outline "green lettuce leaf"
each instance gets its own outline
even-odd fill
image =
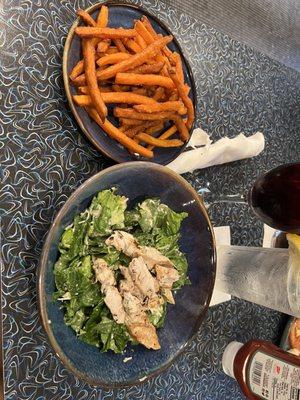
[[[96,215],[93,222],[94,232],[100,235],[107,235],[111,234],[114,229],[120,229],[124,228],[125,215],[124,214],[126,209],[127,203],[127,197],[121,196],[114,194],[114,190],[105,190],[98,193],[97,200],[100,206],[99,211],[99,215]]]
[[[96,307],[93,308],[92,312],[87,319],[85,324],[80,333],[79,338],[81,340],[91,345],[98,347],[100,346],[100,334],[98,329],[98,325],[101,321],[102,316],[103,312],[103,308],[105,307],[103,298],[101,299],[99,303]]]
[[[111,350],[117,353],[122,353],[124,350],[129,339],[129,336],[126,327],[122,324],[118,324],[113,320],[106,317],[103,317],[101,321],[98,325],[98,331],[100,334],[101,340],[103,344],[102,351],[105,352]]]
[[[158,208],[160,204],[160,200],[158,199],[147,199],[140,204],[138,205],[137,209],[140,215],[139,221],[138,221],[141,228],[144,233],[149,233],[155,227],[158,214]]]
[[[74,313],[72,312],[68,313],[68,311],[65,316],[65,321],[66,325],[70,326],[77,334],[81,329],[86,319],[86,317],[83,311],[84,310],[79,310]]]
[[[151,323],[157,328],[163,327],[166,315],[167,307],[167,306],[166,302],[154,312],[153,313],[149,313],[148,317]]]

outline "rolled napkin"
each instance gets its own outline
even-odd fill
[[[192,172],[197,169],[200,169],[215,165],[226,163],[239,160],[256,156],[262,152],[265,146],[264,133],[258,132],[249,137],[247,137],[242,133],[231,139],[227,137],[221,139],[214,143],[211,143],[209,136],[206,132],[198,128],[194,132],[187,147],[193,147],[193,149],[186,151],[169,164],[167,166],[176,172],[180,174],[188,172]]]

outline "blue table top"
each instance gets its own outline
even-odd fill
[[[5,399],[60,400],[106,399],[221,400],[244,399],[236,382],[223,374],[221,367],[221,356],[226,344],[233,340],[246,341],[252,338],[262,338],[278,343],[286,320],[282,314],[237,299],[211,308],[197,336],[187,351],[164,373],[140,386],[111,391],[91,387],[77,379],[64,368],[48,345],[39,320],[36,297],[36,270],[45,235],[55,215],[75,188],[96,172],[113,163],[97,152],[81,133],[68,107],[62,81],[62,52],[68,30],[75,18],[75,9],[90,6],[92,1],[51,0],[45,8],[41,2],[4,0],[0,18],[2,51],[0,76],[1,88],[1,144],[3,189],[2,194],[2,247],[4,266],[2,277],[3,353]],[[266,148],[262,154],[255,158],[201,170],[184,176],[197,189],[207,187],[217,195],[243,193],[260,173],[286,162],[299,161],[300,93],[300,77],[298,73],[243,45],[192,18],[157,0],[135,0],[135,4],[143,5],[168,25],[179,41],[193,69],[199,98],[197,124],[210,133],[214,141],[224,136],[232,137],[241,132],[248,135],[260,130],[266,135]],[[214,226],[231,225],[232,243],[238,245],[262,245],[262,225],[251,213],[246,204],[217,203],[209,209]]]

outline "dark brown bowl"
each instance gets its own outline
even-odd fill
[[[83,108],[78,106],[73,102],[72,95],[76,94],[75,89],[70,83],[68,78],[71,71],[74,66],[81,58],[81,50],[80,39],[74,33],[75,28],[79,25],[80,19],[78,18],[71,27],[66,40],[63,57],[63,71],[64,85],[70,107],[74,116],[81,129],[94,146],[108,157],[119,163],[138,160],[149,161],[160,164],[165,165],[174,160],[184,150],[185,145],[179,148],[156,148],[154,151],[154,157],[150,160],[132,155],[120,144],[108,136],[89,116]],[[140,19],[142,15],[146,15],[149,19],[156,31],[165,35],[173,35],[168,27],[157,18],[141,7],[129,4],[106,2],[108,3],[98,3],[85,10],[95,18],[100,8],[103,4],[109,6],[109,27],[117,27],[121,26],[125,28],[132,27],[134,19]],[[190,97],[195,107],[197,103],[196,98],[196,90],[193,75],[190,67],[184,56],[180,46],[175,37],[169,47],[173,51],[177,51],[181,56],[184,74],[186,83],[190,86]],[[112,123],[116,124],[115,118],[112,116],[108,117]],[[192,126],[190,133],[194,130]]]

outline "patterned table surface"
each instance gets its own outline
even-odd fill
[[[4,376],[5,399],[52,400],[115,399],[146,400],[244,399],[235,381],[224,375],[221,369],[221,355],[227,343],[233,340],[246,341],[252,338],[262,338],[278,342],[286,317],[278,313],[237,299],[210,309],[199,333],[189,348],[169,370],[141,386],[112,391],[107,391],[91,387],[72,376],[61,364],[48,345],[40,324],[36,298],[36,269],[45,236],[55,215],[75,188],[96,172],[113,163],[97,153],[81,133],[69,110],[63,88],[61,63],[64,43],[68,30],[74,19],[76,9],[92,5],[91,1],[3,0],[0,7],[0,41],[2,49],[0,74],[1,88],[1,145],[3,190],[1,195],[2,217],[2,248],[3,256],[2,291]],[[199,98],[198,122],[216,140],[226,135],[231,137],[243,131],[248,135],[258,130],[263,131],[266,138],[266,150],[256,158],[215,167],[184,176],[197,189],[208,187],[216,194],[243,193],[258,174],[281,163],[299,160],[300,94],[300,77],[298,73],[239,43],[158,0],[134,0],[160,17],[172,30],[180,42],[193,69]],[[246,205],[232,204],[216,204],[209,210],[214,225],[231,225],[233,244],[261,245],[262,227]]]

